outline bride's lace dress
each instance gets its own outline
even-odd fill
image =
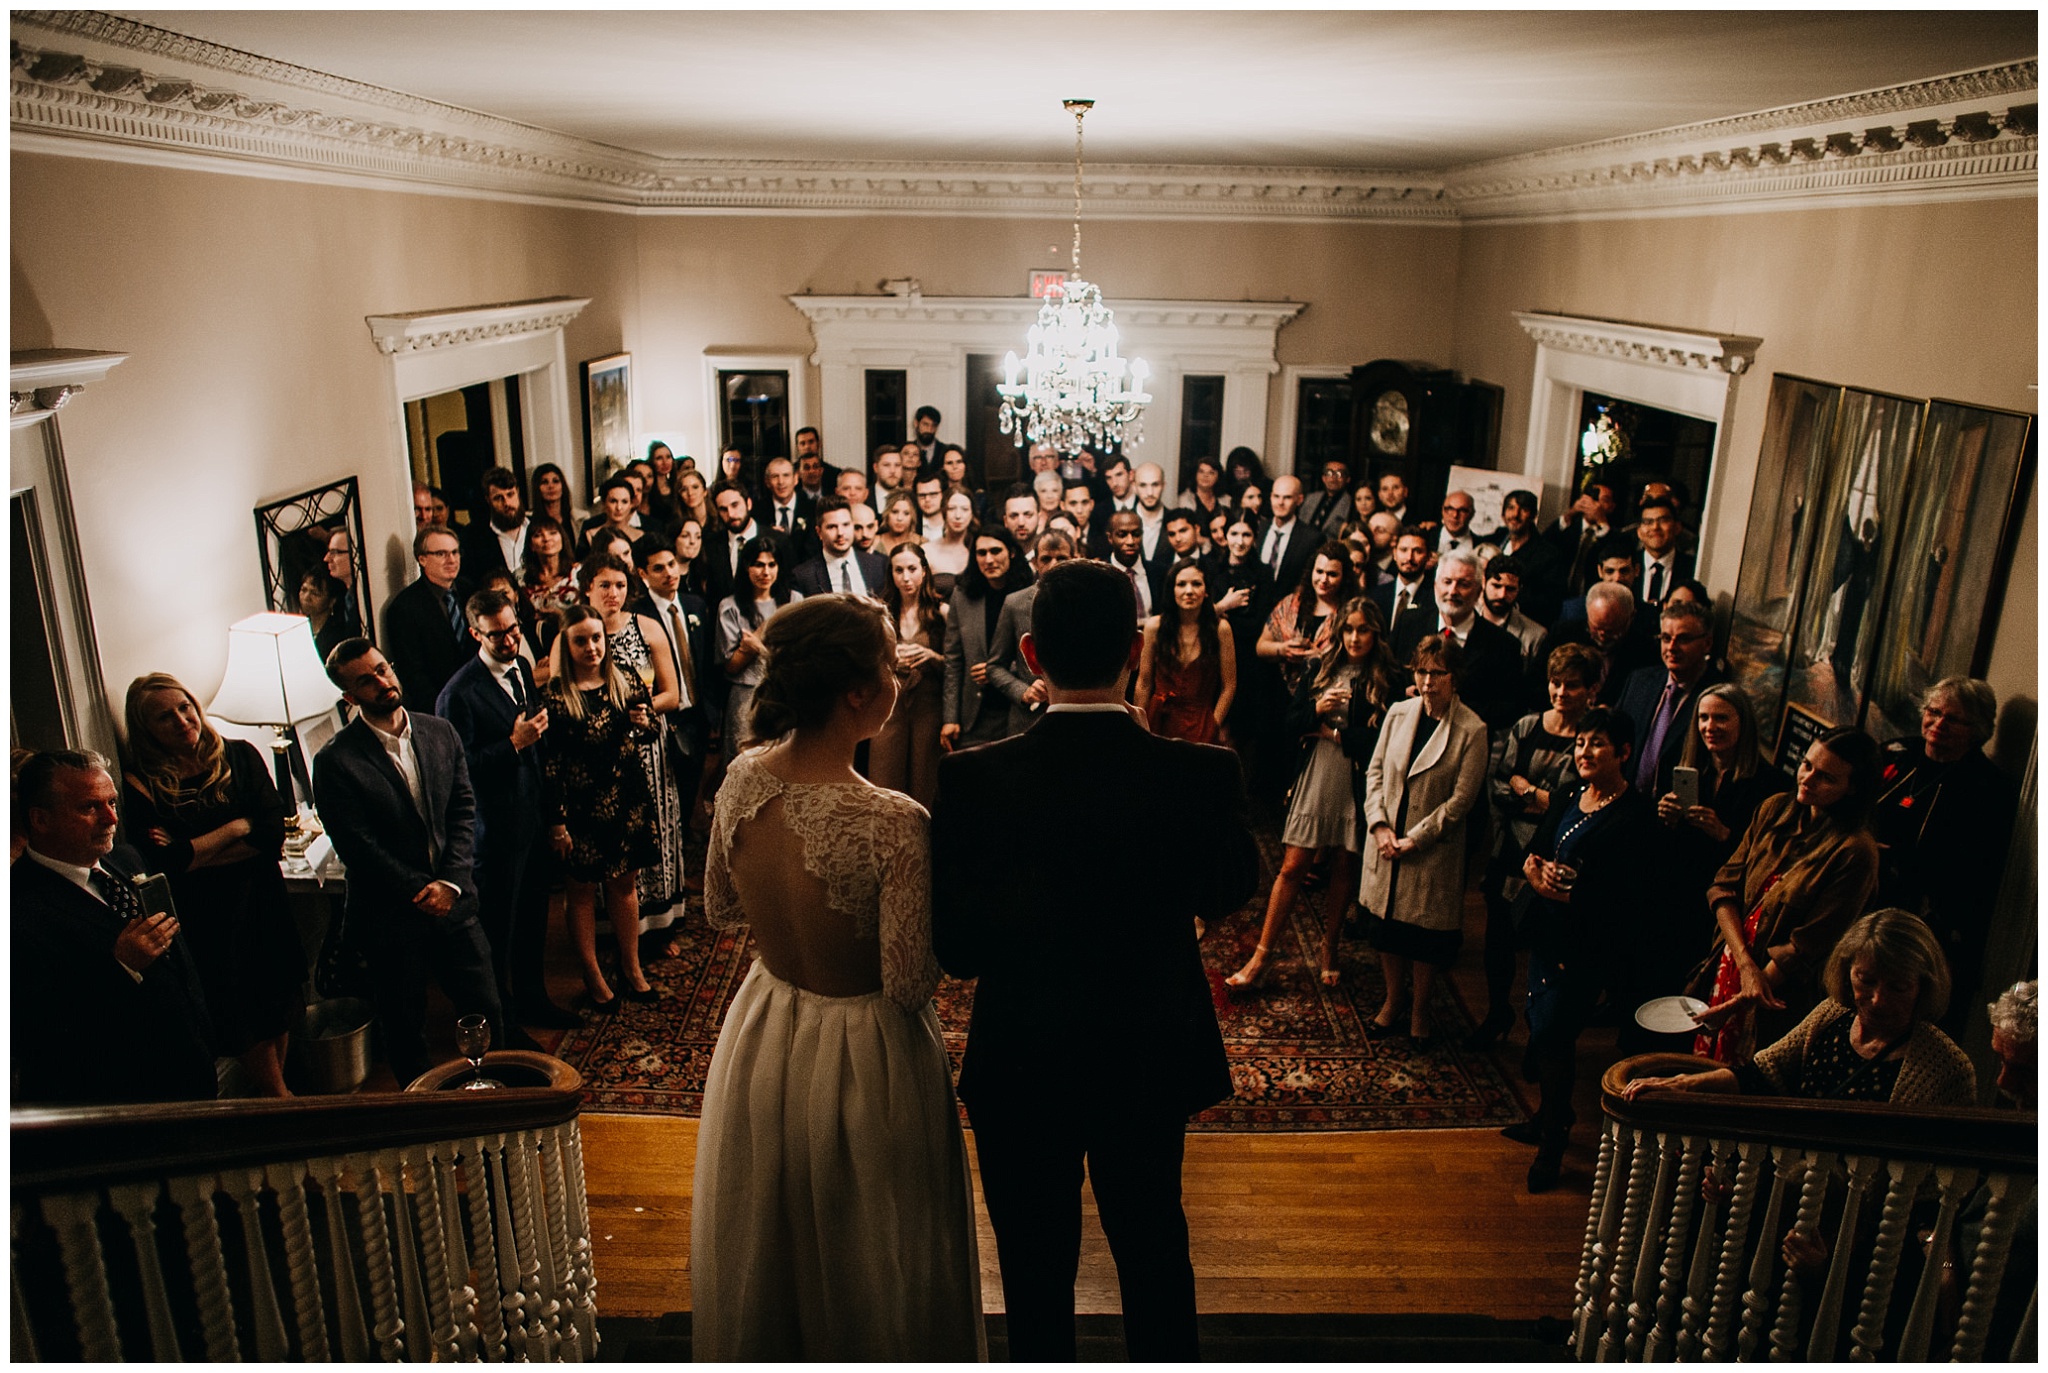
[[[728,1013],[710,1066],[696,1161],[691,1242],[693,1346],[697,1360],[969,1360],[985,1358],[976,1243],[964,1145],[932,994],[940,977],[930,940],[928,816],[912,799],[864,784],[784,784],[752,751],[735,760],[719,793],[705,877],[705,903],[712,924],[728,928],[748,921],[729,866],[736,831],[788,853],[824,888],[830,913],[850,921],[855,939],[876,941],[882,990],[859,996],[826,996],[782,981],[757,958]],[[758,812],[779,797],[781,823]]]

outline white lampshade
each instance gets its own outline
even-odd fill
[[[306,616],[262,612],[230,626],[228,662],[224,679],[209,707],[209,713],[244,725],[288,726],[320,716],[341,700],[341,693],[327,677]]]

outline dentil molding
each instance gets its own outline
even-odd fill
[[[997,323],[1027,326],[1038,318],[1043,303],[1038,300],[998,297],[790,296],[785,298],[815,325],[866,322],[954,324],[959,323]],[[1227,328],[1276,330],[1307,307],[1299,302],[1228,302],[1117,300],[1110,303],[1120,326]]]
[[[1072,178],[1062,164],[977,162],[733,161],[658,158],[261,57],[97,11],[22,11],[12,15],[11,108],[14,151],[151,162],[282,178],[424,189],[645,213],[902,214],[1063,218],[1071,202]],[[1694,125],[1424,173],[1322,168],[1109,164],[1092,167],[1085,186],[1090,214],[1096,218],[1393,222],[1443,224],[1790,208],[1849,199],[1914,200],[2033,196],[2037,179],[2038,63],[2030,61]]]
[[[1538,312],[1515,312],[1514,318],[1539,345],[1561,351],[1607,357],[1684,371],[1717,372],[1739,376],[1750,368],[1762,340],[1755,337],[1671,329],[1593,318]]]
[[[426,311],[365,317],[378,349],[386,355],[427,352],[489,340],[509,339],[567,326],[590,302],[590,298],[561,297],[455,310]]]

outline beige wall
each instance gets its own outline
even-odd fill
[[[132,359],[64,412],[63,425],[107,680],[116,694],[140,671],[173,670],[205,696],[219,681],[226,624],[261,606],[250,508],[349,473],[362,476],[378,596],[389,595],[411,526],[388,367],[365,328],[364,316],[565,294],[593,300],[566,332],[569,361],[632,351],[638,429],[693,441],[705,432],[702,358],[706,349],[810,352],[809,328],[785,295],[869,293],[883,277],[917,276],[927,295],[1018,295],[1028,269],[1066,263],[1068,222],[955,218],[633,215],[319,186],[65,158],[12,157],[12,346],[125,350]],[[1496,228],[1088,221],[1083,265],[1117,297],[1296,300],[1309,307],[1277,336],[1280,363],[1349,365],[1389,356],[1443,362],[1506,388],[1503,465],[1520,463],[1535,349],[1509,312],[1544,309],[1762,335],[1757,372],[1743,381],[1711,535],[1717,564],[1734,565],[1773,369],[1862,386],[2034,410],[2034,202],[2008,202]],[[2036,599],[2031,524],[2015,571],[1992,677],[2003,693],[2033,694]],[[1268,452],[1278,443],[1278,377],[1269,396]]]
[[[1463,231],[1453,365],[1506,386],[1501,465],[1519,468],[1525,448],[1536,349],[1511,312],[1538,310],[1761,337],[1755,368],[1738,383],[1734,419],[1707,533],[1717,591],[1729,592],[1741,550],[1773,371],[1916,397],[1938,397],[2026,412],[2036,412],[2036,203],[2024,200],[1472,228]],[[2037,562],[2031,497],[1989,677],[2002,697],[2036,695]]]

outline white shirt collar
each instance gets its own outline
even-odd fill
[[[80,866],[64,862],[42,853],[30,847],[24,850],[24,855],[99,899],[98,894],[90,888],[89,880],[98,865]]]
[[[1106,713],[1129,714],[1126,706],[1116,703],[1054,703],[1046,707],[1047,713]]]

